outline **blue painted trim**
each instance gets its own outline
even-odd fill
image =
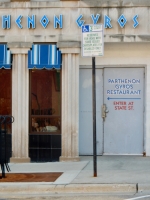
[[[8,49],[6,44],[0,44],[0,69],[4,68],[5,69],[11,69],[11,53]]]
[[[28,51],[28,69],[55,69],[60,70],[61,68],[62,63],[62,59],[61,52],[57,49],[56,45],[50,45],[44,44],[40,45],[38,44],[34,44],[36,45],[32,45],[32,50]]]
[[[5,65],[0,63],[0,69],[11,69],[11,65]]]

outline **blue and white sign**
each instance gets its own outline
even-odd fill
[[[81,27],[82,33],[82,56],[87,57],[103,56],[104,52],[104,48],[103,35],[103,25],[101,24],[94,24],[90,25],[84,25]]]
[[[21,12],[20,15],[16,17],[15,22],[18,27],[18,28],[22,29],[26,28],[31,29],[35,29],[38,23],[40,23],[44,29],[48,28],[48,26],[50,23],[54,23],[53,24],[54,29],[63,29],[63,18],[66,17],[61,14],[58,16],[54,15],[53,18],[53,20],[48,17],[50,16],[45,15],[41,16],[39,21],[37,20],[38,16],[34,14],[33,14],[30,16],[22,16]],[[10,14],[6,14],[8,15],[4,15],[0,16],[0,17],[2,21],[2,29],[11,29],[11,23],[15,21],[12,21],[12,18]],[[105,29],[109,29],[113,28],[114,20],[112,20],[110,16],[105,15],[103,16],[104,20],[104,27]],[[117,19],[118,24],[121,28],[125,28],[125,26],[127,22],[126,16],[123,14]],[[98,24],[101,19],[101,14],[91,14],[90,16],[93,23],[93,25],[101,25],[99,24]],[[76,22],[77,26],[80,28],[86,23],[84,19],[84,15],[81,14],[77,17]],[[135,14],[132,19],[133,20],[132,24],[133,23],[132,27],[135,28],[137,28],[139,24],[138,18],[138,14]],[[25,17],[26,19],[26,25],[27,26],[23,27],[22,22],[24,19]],[[131,20],[127,21],[131,24]],[[92,26],[90,25],[85,25],[88,26]],[[67,21],[67,18],[66,19]]]

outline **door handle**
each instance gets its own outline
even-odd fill
[[[101,114],[103,119],[105,120],[106,116],[106,113],[110,112],[109,111],[106,106],[106,104],[103,104],[101,108]]]

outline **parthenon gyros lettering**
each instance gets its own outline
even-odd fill
[[[140,95],[141,94],[141,90],[107,90],[107,95]]]
[[[115,83],[119,84],[126,83],[136,84],[140,84],[140,79],[122,79],[116,78],[118,79],[108,79],[108,83],[113,84],[117,84]]]
[[[10,29],[11,27],[11,15],[7,14],[6,15],[2,15],[2,28],[5,29]],[[58,16],[54,15],[53,19],[54,27],[55,29],[59,27],[59,28],[63,28],[63,15],[61,14]],[[31,16],[26,16],[27,20],[27,28],[32,29],[36,28],[36,15],[32,14]],[[43,16],[42,16],[39,22],[42,26],[43,28],[47,28],[47,27],[50,22],[49,17],[45,15]],[[104,27],[105,29],[113,27],[111,23],[111,18],[106,15],[104,15]],[[127,22],[126,17],[122,14],[118,19],[117,21],[121,28],[125,28],[124,27]],[[81,28],[83,24],[84,26],[85,20],[82,20],[83,16],[81,13],[77,18],[76,21],[77,26],[80,28]],[[25,16],[19,15],[15,20],[16,25],[21,29],[25,27],[22,26],[22,18]],[[100,14],[96,14],[96,16],[92,14],[91,16],[93,23],[93,24],[97,24],[99,19],[101,15]],[[131,19],[133,22],[133,28],[136,28],[139,24],[138,20],[138,15],[136,15]]]

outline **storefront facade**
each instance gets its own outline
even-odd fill
[[[150,114],[150,83],[149,79],[150,67],[150,58],[149,54],[150,50],[149,11],[150,5],[145,1],[134,2],[125,0],[120,3],[120,1],[107,1],[107,3],[100,1],[62,1],[38,2],[34,1],[28,2],[5,2],[1,4],[1,31],[0,44],[6,44],[12,55],[12,66],[10,70],[11,76],[8,91],[9,95],[4,95],[0,97],[2,101],[9,98],[10,106],[10,110],[5,114],[12,114],[15,120],[11,127],[12,141],[12,155],[9,162],[32,162],[55,161],[59,159],[61,161],[79,161],[79,155],[92,155],[92,65],[92,57],[81,57],[81,25],[86,24],[100,23],[104,24],[104,57],[96,57],[96,91],[97,137],[97,155],[107,154],[128,155],[150,155],[150,126],[148,121]],[[60,62],[53,63],[53,58],[48,48],[48,46],[55,46],[57,51],[61,52]],[[40,50],[31,58],[28,53],[38,46]],[[47,59],[50,67],[43,61],[44,65],[41,64],[45,57],[45,55],[49,55]],[[7,71],[4,66],[0,71],[1,77]],[[34,59],[33,66],[29,61]],[[42,45],[47,46],[46,48],[42,50]],[[55,66],[59,63],[59,68]],[[1,103],[1,108],[5,105]]]

